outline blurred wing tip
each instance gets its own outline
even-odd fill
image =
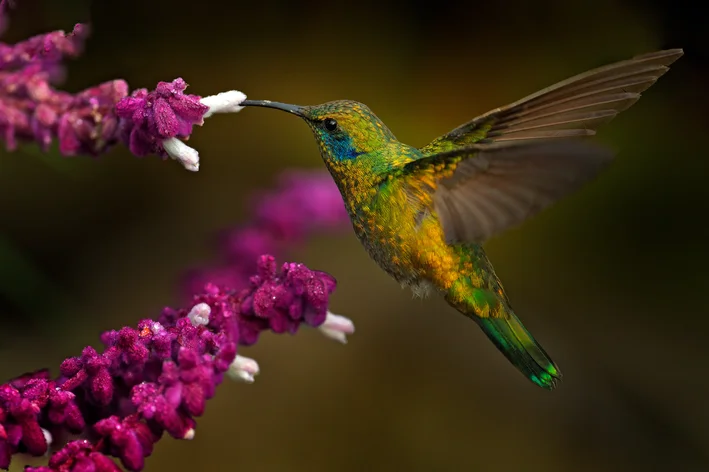
[[[545,149],[551,151],[559,152],[563,153],[575,150],[582,150],[589,154],[593,154],[604,157],[608,157],[609,160],[613,158],[615,151],[610,147],[594,140],[576,139],[568,138],[570,139],[552,140],[542,141],[537,144],[537,149]]]
[[[635,61],[641,61],[662,59],[661,64],[665,66],[669,66],[676,61],[685,54],[682,48],[676,48],[674,49],[669,49],[651,52],[638,55],[632,58]]]
[[[636,59],[640,59],[656,57],[674,57],[678,58],[682,56],[684,52],[682,48],[673,48],[671,49],[667,49],[656,51],[641,54],[634,57]]]
[[[541,130],[531,133],[523,131],[509,134],[494,135],[479,141],[480,145],[484,145],[486,149],[495,149],[504,148],[512,146],[524,146],[536,143],[544,143],[555,140],[571,140],[574,138],[582,138],[596,136],[596,130],[587,128],[578,128],[580,129],[560,130]]]
[[[597,143],[593,143],[593,148],[592,153],[596,156],[599,163],[604,164],[608,164],[614,160],[617,154],[616,150],[611,147]]]
[[[494,109],[458,127],[422,149],[425,154],[438,154],[440,141],[463,146],[467,141],[487,145],[494,143],[507,144],[528,143],[540,140],[590,136],[595,135],[596,128],[614,119],[617,114],[628,109],[640,99],[641,95],[669,70],[669,66],[684,54],[683,49],[677,48],[647,53],[577,75],[508,105]],[[479,138],[483,125],[488,127]],[[468,141],[468,136],[476,139]]]

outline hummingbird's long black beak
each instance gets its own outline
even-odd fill
[[[267,100],[245,100],[239,104],[242,106],[254,106],[271,108],[289,112],[301,117],[304,117],[302,107],[295,105],[287,104],[278,102],[274,102]]]

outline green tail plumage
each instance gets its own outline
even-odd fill
[[[507,318],[476,318],[482,329],[509,361],[534,383],[549,390],[553,389],[561,378],[561,374],[559,370],[544,350],[536,341],[513,313],[509,312]]]

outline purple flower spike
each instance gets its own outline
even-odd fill
[[[50,84],[58,81],[62,76],[61,60],[64,56],[75,57],[79,55],[89,31],[87,25],[77,24],[69,35],[59,31],[37,36],[13,45],[0,44],[0,139],[4,140],[7,148],[13,151],[19,142],[35,141],[46,151],[54,139],[58,139],[60,152],[65,155],[87,154],[96,155],[104,152],[117,142],[118,119],[114,111],[115,104],[128,94],[128,85],[122,80],[111,81],[85,90],[74,95],[54,89]]]
[[[52,456],[47,466],[27,470],[47,472],[84,471],[119,471],[108,456],[118,457],[128,471],[141,471],[156,442],[166,433],[177,439],[193,439],[196,429],[196,418],[202,415],[225,376],[251,383],[260,370],[256,361],[237,354],[237,346],[253,344],[264,330],[295,333],[301,324],[317,327],[324,323],[331,332],[351,332],[328,311],[329,297],[336,287],[335,278],[325,273],[311,270],[301,264],[285,263],[280,270],[272,256],[265,255],[258,258],[256,275],[251,278],[251,286],[239,292],[209,284],[193,299],[189,309],[165,309],[158,320],[143,319],[135,329],[130,327],[104,332],[101,337],[106,349],[102,352],[87,346],[80,356],[66,359],[61,365],[59,378],[53,380],[46,369],[27,374],[0,386],[0,468],[8,468],[13,454],[23,452],[38,456],[45,454],[53,437],[64,438],[69,433],[87,436],[92,439],[70,442]]]
[[[257,341],[259,333],[266,324],[273,332],[294,334],[301,323],[316,327],[324,322],[327,314],[327,305],[328,297],[335,287],[334,278],[321,272],[313,271],[301,264],[284,264],[280,274],[276,271],[275,259],[271,256],[261,256],[258,263],[258,275],[252,277],[252,287],[243,291],[241,295],[241,304],[240,343],[249,345]]]
[[[158,319],[142,319],[137,326],[106,331],[99,336],[105,348],[85,347],[79,356],[65,359],[54,378],[47,369],[29,373],[0,385],[0,470],[9,468],[13,455],[20,453],[40,456],[54,450],[46,466],[25,468],[31,472],[115,472],[121,470],[112,458],[118,458],[125,469],[136,472],[142,470],[157,441],[166,436],[187,440],[195,438],[197,423],[225,376],[251,384],[260,370],[256,360],[237,354],[238,347],[256,343],[263,331],[295,333],[303,324],[320,329],[327,336],[342,342],[355,330],[351,321],[328,310],[329,298],[337,286],[333,276],[296,263],[279,264],[267,252],[300,240],[320,228],[344,228],[350,224],[337,188],[326,173],[292,174],[283,180],[280,194],[263,197],[256,210],[256,224],[230,233],[225,240],[225,255],[229,264],[212,272],[199,286],[186,309],[165,308]],[[78,56],[89,30],[79,23],[70,34],[59,31],[37,36],[14,45],[0,44],[0,136],[9,150],[24,142],[36,142],[46,150],[57,140],[62,155],[100,155],[121,141],[136,155],[156,154],[178,160],[191,171],[199,168],[198,152],[185,144],[194,127],[213,114],[239,112],[245,95],[235,90],[207,97],[185,94],[187,85],[183,79],[159,83],[154,91],[142,89],[131,92],[123,80],[113,80],[72,95],[52,87],[62,78],[61,58]],[[8,0],[0,0],[0,32],[3,28]],[[66,442],[71,435],[83,439]]]
[[[77,57],[82,51],[84,41],[90,32],[86,25],[77,24],[69,34],[59,31],[39,35],[13,45],[0,43],[0,138],[9,150],[14,150],[21,142],[36,142],[46,151],[56,139],[59,144],[59,150],[64,156],[84,155],[99,156],[121,141],[138,157],[153,154],[178,160],[189,170],[197,171],[199,167],[199,154],[182,141],[188,139],[195,124],[201,125],[204,118],[216,113],[233,113],[242,110],[240,104],[247,96],[235,90],[207,97],[184,94],[187,84],[180,77],[171,82],[160,82],[154,91],[139,89],[130,94],[128,84],[122,80],[113,80],[74,94],[57,90],[51,86],[63,77],[62,62],[63,57]],[[4,29],[6,0],[0,2],[0,32]]]
[[[282,174],[279,181],[280,189],[279,193],[263,194],[259,196],[259,200],[255,207],[255,219],[266,227],[277,237],[288,241],[302,239],[314,228],[319,229],[338,229],[349,225],[349,219],[342,198],[338,189],[329,173],[324,171],[291,171]]]
[[[203,98],[196,95],[184,94],[187,84],[181,77],[169,82],[160,82],[154,91],[149,92],[145,89],[139,89],[116,104],[116,114],[122,119],[120,132],[122,141],[128,146],[132,153],[139,157],[152,154],[173,158],[181,162],[186,169],[194,171],[199,170],[199,156],[196,150],[186,145],[182,140],[188,139],[194,125],[202,125],[204,119],[215,113],[239,112],[243,107],[238,105],[247,98],[243,93],[236,91],[225,92],[217,95]]]
[[[111,400],[113,392],[113,381],[108,368],[111,364],[111,360],[104,354],[99,355],[94,348],[89,346],[85,348],[80,358],[71,358],[64,361],[60,368],[62,376],[68,379],[61,385],[65,390],[70,391],[78,387],[88,383],[88,390],[94,400],[100,405],[107,405]]]
[[[153,444],[159,439],[146,424],[140,421],[136,416],[132,415],[124,419],[114,416],[101,420],[94,425],[94,430],[106,440],[106,448],[114,455],[120,458],[123,465],[130,471],[141,471],[144,466],[144,458],[152,454]]]
[[[179,78],[171,82],[160,82],[154,92],[149,92],[145,89],[139,89],[116,104],[116,112],[119,117],[124,119],[122,132],[124,141],[136,156],[155,154],[179,158],[177,154],[170,154],[177,145],[177,138],[188,138],[192,131],[193,124],[201,125],[209,107],[200,103],[200,96],[184,94],[187,85],[183,79]],[[189,168],[197,166],[198,162],[197,157],[193,154],[180,157],[184,165]]]
[[[48,404],[49,390],[53,384],[42,378],[37,378],[26,381],[22,379],[14,385],[11,383],[0,386],[0,468],[7,469],[12,455],[20,450],[24,450],[33,455],[42,455],[47,452],[48,442],[44,431],[39,424],[41,410]]]
[[[59,151],[66,156],[85,154],[95,156],[105,152],[118,141],[119,120],[113,111],[116,104],[128,94],[128,84],[122,80],[113,80],[85,90],[72,97],[67,107],[54,110],[56,118],[49,129],[55,130],[59,141]],[[45,131],[44,138],[48,143],[48,135]]]
[[[225,265],[203,270],[194,270],[187,275],[185,282],[185,292],[189,295],[200,291],[207,282],[239,289],[248,286],[250,276],[256,269],[255,261],[260,254],[274,252],[278,255],[287,247],[292,247],[311,235],[326,231],[342,231],[351,229],[351,224],[339,191],[333,180],[326,171],[288,171],[281,176],[278,187],[273,191],[256,195],[253,203],[255,216],[250,225],[225,231],[221,236],[222,259],[227,260]]]
[[[219,112],[239,112],[242,108],[239,104],[247,97],[239,91],[232,91],[204,98],[194,95],[184,94],[187,84],[181,77],[171,82],[160,82],[153,93],[141,88],[116,104],[116,113],[122,120],[122,140],[136,156],[144,156],[150,154],[157,154],[164,157],[170,157],[179,161],[189,170],[197,171],[199,167],[199,156],[196,150],[186,145],[181,139],[189,139],[193,125],[202,125],[205,118]]]
[[[68,443],[65,447],[54,454],[50,460],[48,466],[32,467],[25,468],[25,472],[121,472],[120,467],[104,454],[98,452],[94,452],[94,445],[87,440],[76,440]]]
[[[43,63],[57,64],[63,56],[72,57],[78,57],[82,51],[84,40],[89,36],[89,29],[87,25],[81,24],[76,24],[71,33],[67,34],[63,31],[58,31],[36,36],[11,46],[0,43],[0,70],[17,69],[30,64]]]

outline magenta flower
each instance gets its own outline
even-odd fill
[[[64,359],[55,378],[47,369],[29,373],[0,385],[0,469],[7,469],[15,454],[43,455],[55,449],[46,466],[25,468],[30,472],[112,472],[121,470],[110,457],[115,457],[130,471],[142,470],[156,443],[166,434],[178,439],[191,439],[196,435],[197,422],[225,376],[250,383],[260,371],[256,360],[237,354],[238,347],[256,343],[263,331],[294,334],[303,324],[320,329],[323,334],[342,343],[355,330],[351,320],[328,311],[329,298],[337,286],[334,277],[295,263],[284,264],[279,271],[273,256],[261,255],[301,240],[315,230],[346,227],[349,223],[340,194],[327,174],[293,174],[285,176],[279,193],[260,196],[254,225],[229,232],[223,239],[226,266],[193,276],[189,309],[164,309],[158,320],[144,319],[134,327],[106,331],[101,335],[102,351],[88,345],[79,356]],[[137,156],[153,154],[178,160],[189,170],[199,170],[198,152],[185,144],[195,126],[214,113],[239,111],[245,96],[236,90],[204,98],[184,93],[188,85],[180,77],[171,82],[160,82],[154,92],[142,88],[131,93],[125,81],[113,80],[72,95],[52,87],[61,75],[61,59],[78,55],[89,29],[78,24],[71,33],[53,32],[12,45],[0,44],[0,137],[11,151],[21,142],[38,142],[45,150],[56,140],[63,155],[99,155],[121,142]],[[4,25],[7,0],[0,0],[0,32]]]
[[[54,140],[58,140],[60,153],[66,156],[83,155],[99,156],[120,142],[126,145],[134,155],[141,157],[152,154],[180,161],[187,170],[198,171],[200,155],[182,141],[189,138],[193,125],[202,125],[205,118],[215,113],[237,112],[243,109],[239,105],[246,97],[242,92],[232,91],[204,98],[184,93],[187,84],[181,77],[171,82],[160,82],[154,91],[139,89],[129,94],[128,83],[119,79],[107,82],[74,94],[55,89],[52,85],[62,77],[62,58],[79,56],[89,31],[87,25],[77,24],[71,33],[57,31],[37,36],[13,45],[0,43],[0,140],[4,141],[8,150],[14,150],[20,142],[37,142],[46,151]],[[0,33],[6,20],[4,13],[6,1],[0,3]]]
[[[157,320],[143,319],[136,328],[125,327],[118,331],[107,331],[100,337],[106,348],[100,353],[92,347],[86,347],[80,356],[67,359],[61,364],[59,377],[52,379],[47,370],[31,373],[0,386],[0,468],[7,469],[14,454],[22,452],[34,455],[45,454],[52,439],[71,433],[86,438],[70,442],[52,456],[47,467],[28,468],[27,471],[50,471],[117,470],[107,456],[117,456],[125,468],[132,471],[142,471],[145,461],[164,432],[177,439],[193,439],[196,428],[196,418],[204,413],[207,401],[215,395],[216,389],[227,373],[232,378],[252,382],[259,369],[256,361],[236,354],[238,346],[254,344],[263,331],[295,333],[302,324],[314,327],[328,324],[333,315],[328,312],[329,297],[336,287],[335,278],[325,273],[311,270],[301,264],[287,263],[279,271],[272,256],[261,256],[257,263],[257,274],[251,278],[250,286],[238,292],[208,284],[200,294],[194,296],[192,308],[177,310],[166,308]],[[351,325],[334,329],[343,333],[352,331]]]
[[[198,291],[208,282],[236,288],[245,287],[256,268],[254,262],[259,255],[268,252],[279,254],[287,247],[292,247],[313,234],[325,231],[343,231],[350,228],[351,224],[341,196],[334,181],[326,171],[289,171],[281,176],[275,191],[265,192],[255,196],[252,201],[254,216],[249,224],[224,231],[220,236],[220,259],[223,263],[213,267],[192,270],[186,277],[184,291],[189,296]]]
[[[199,157],[196,150],[186,145],[181,139],[189,139],[193,125],[202,125],[204,118],[218,112],[237,112],[243,108],[237,105],[247,97],[238,91],[227,92],[214,96],[202,98],[198,96],[183,93],[187,86],[183,79],[179,78],[170,83],[160,82],[154,92],[149,92],[145,89],[140,89],[133,92],[130,97],[125,97],[115,105],[116,114],[121,120],[121,139],[129,148],[133,154],[140,157],[153,154],[169,157],[179,160],[189,170],[197,171],[199,167]]]

